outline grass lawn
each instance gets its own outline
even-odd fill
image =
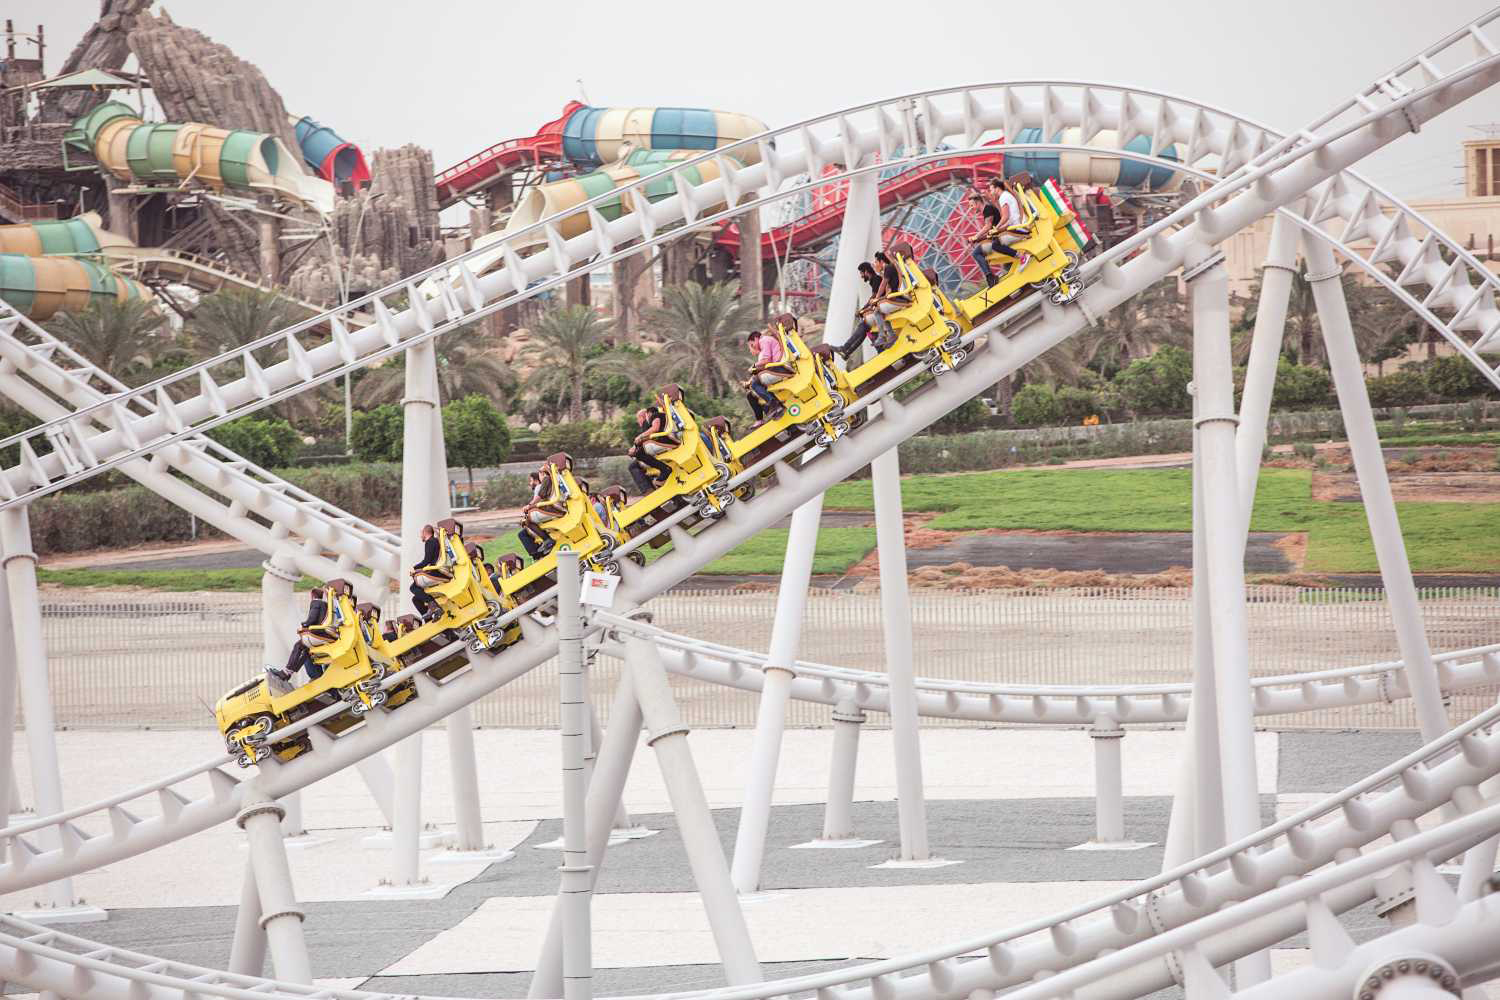
[[[940,476],[916,476],[902,481],[906,510],[939,513],[927,526],[939,530],[1053,530],[1133,532],[1191,530],[1190,472],[1184,469],[1140,470],[1081,469],[1001,471]],[[1359,504],[1314,502],[1310,498],[1311,473],[1305,470],[1262,469],[1252,520],[1252,531],[1308,532],[1307,570],[1317,573],[1377,571],[1363,508]],[[1413,570],[1424,572],[1500,572],[1500,504],[1400,503],[1398,509]],[[870,509],[872,505],[869,481],[844,482],[830,490],[825,501],[829,508]]]
[[[701,573],[712,575],[775,575],[782,571],[788,529],[766,529],[702,569]],[[832,527],[820,530],[814,560],[814,573],[840,573],[861,560],[876,547],[874,527]],[[488,558],[513,552],[524,555],[515,532],[509,532],[497,538],[481,542]],[[649,561],[653,561],[669,549],[653,549],[648,546],[644,550]]]
[[[82,568],[56,569],[38,568],[37,573],[38,582],[73,587],[100,587],[105,588],[138,587],[174,592],[199,591],[259,591],[263,572],[257,568],[205,570],[183,569],[147,570],[117,570]],[[296,589],[304,592],[320,582],[305,576],[296,585]]]

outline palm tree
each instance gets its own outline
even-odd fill
[[[275,293],[253,288],[227,288],[203,297],[194,310],[188,324],[191,343],[201,358],[213,357],[253,342],[292,324],[303,317],[303,308]]]
[[[760,305],[742,300],[737,282],[718,283],[704,286],[693,281],[662,289],[663,305],[648,312],[647,322],[654,325],[665,342],[659,354],[664,374],[669,373],[700,387],[711,397],[725,396],[737,382],[736,373],[744,364],[741,337],[744,331],[760,323]]]
[[[440,399],[452,401],[476,394],[484,396],[502,410],[513,396],[519,381],[509,365],[486,349],[481,330],[475,325],[465,325],[434,339]],[[359,383],[361,401],[368,405],[399,402],[405,391],[404,354],[371,370]]]
[[[1094,367],[1106,377],[1135,360],[1147,357],[1161,346],[1191,347],[1191,312],[1178,290],[1176,277],[1158,282],[1142,293],[1101,316],[1095,326],[1083,332],[1079,339],[1079,351],[1084,362]]]
[[[191,352],[198,360],[212,358],[252,343],[304,318],[305,309],[276,293],[254,288],[226,288],[203,297],[192,312],[187,324],[188,340]],[[325,388],[294,395],[273,407],[286,419],[304,422],[316,420],[320,412],[323,398],[331,398],[329,389]],[[276,344],[256,352],[256,360],[264,367],[285,359],[285,344]]]
[[[579,304],[557,308],[542,314],[531,328],[531,338],[522,355],[533,368],[524,383],[524,388],[560,403],[566,397],[568,401],[568,418],[572,421],[583,420],[583,389],[586,378],[599,364],[601,359],[593,355],[595,349],[604,344],[612,325],[589,306]]]
[[[94,300],[84,311],[61,313],[47,324],[46,328],[106,374],[121,380],[149,368],[172,349],[170,331],[163,317],[148,300],[136,299],[121,301],[106,298]]]
[[[1341,280],[1357,348],[1361,358],[1368,358],[1377,353],[1393,337],[1405,332],[1409,314],[1404,308],[1393,308],[1398,303],[1382,289],[1359,282],[1350,274],[1344,273]],[[1283,343],[1288,354],[1299,364],[1329,366],[1311,285],[1300,273],[1293,277],[1284,327]],[[1234,360],[1242,363],[1248,358],[1251,340],[1248,334],[1253,329],[1257,315],[1262,283],[1258,276],[1248,290],[1238,328],[1241,335],[1234,342]]]

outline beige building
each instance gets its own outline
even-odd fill
[[[1461,198],[1408,201],[1413,209],[1434,223],[1441,232],[1471,250],[1479,260],[1496,273],[1500,273],[1500,137],[1466,141],[1464,145],[1465,191]],[[1268,249],[1271,219],[1266,217],[1251,227],[1238,233],[1223,244],[1233,292],[1242,296],[1248,293],[1262,266]],[[1428,356],[1428,347],[1413,347],[1412,359]],[[1368,240],[1353,244],[1356,249],[1369,249]],[[1448,353],[1452,348],[1440,343],[1437,353]]]

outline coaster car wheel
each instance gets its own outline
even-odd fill
[[[950,356],[952,367],[956,368],[964,363],[968,357],[968,352],[962,349],[958,349],[951,352]]]
[[[626,558],[637,567],[644,567],[646,564],[646,558],[643,552],[638,550],[634,550],[626,554]]]
[[[937,361],[929,366],[929,369],[933,375],[941,375],[946,374],[952,371],[952,366],[948,363],[944,361]]]
[[[756,492],[756,486],[752,479],[734,490],[733,493],[740,501],[748,501],[754,497]]]

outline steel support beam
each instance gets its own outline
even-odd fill
[[[833,743],[823,835],[824,840],[849,840],[854,838],[852,815],[860,731],[866,715],[853,701],[844,701],[835,706],[832,714],[833,728]]]
[[[727,983],[731,986],[762,982],[763,976],[719,840],[718,833],[686,738],[689,730],[682,721],[663,666],[652,642],[633,635],[626,637],[626,663],[648,732],[648,745],[655,751],[688,859],[723,966]]]
[[[750,772],[737,830],[731,872],[736,889],[743,894],[758,890],[789,696],[801,635],[824,495],[820,493],[793,512],[780,582],[765,682],[761,692],[750,756]],[[878,195],[875,175],[864,175],[850,181],[824,331],[836,331],[853,322],[859,293],[858,263],[868,258],[864,250],[874,227],[878,237]]]
[[[588,1000],[592,995],[591,909],[593,880],[588,855],[586,804],[588,777],[584,764],[589,734],[583,672],[583,626],[580,599],[580,566],[577,552],[563,544],[557,554],[557,601],[558,663],[563,801],[563,863],[559,868],[563,939],[563,1000]]]
[[[311,965],[302,926],[305,917],[296,900],[281,830],[285,810],[255,785],[245,788],[236,822],[245,832],[249,841],[250,859],[260,906],[259,924],[263,928],[277,979],[292,983],[312,985]]]
[[[1401,529],[1340,279],[1342,272],[1323,241],[1305,238],[1303,248],[1324,342],[1387,600],[1412,697],[1418,726],[1425,742],[1437,739],[1450,728]]]

